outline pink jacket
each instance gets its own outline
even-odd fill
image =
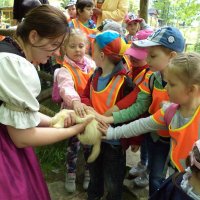
[[[60,96],[61,96],[63,100],[63,104],[62,107],[70,109],[72,109],[72,102],[76,100],[77,100],[81,101],[80,97],[76,90],[75,91],[74,83],[73,79],[70,73],[65,67],[61,67],[58,72],[56,77],[57,77],[58,86],[60,89]],[[74,67],[76,67],[80,69],[84,72],[87,73],[87,72],[89,73],[91,69],[95,69],[96,67],[96,65],[94,61],[90,58],[86,56],[84,56],[83,61],[82,63],[76,63],[71,60],[66,56],[65,55],[64,60],[69,63]]]

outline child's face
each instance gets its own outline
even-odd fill
[[[129,56],[131,64],[134,66],[132,67],[143,67],[146,63],[147,65],[146,60],[141,60],[137,59],[132,56]]]
[[[82,12],[79,12],[79,16],[80,15],[82,19],[86,20],[84,21],[91,19],[91,18],[93,15],[93,7],[85,7]]]
[[[71,5],[73,6],[69,6],[68,9],[68,13],[71,18],[75,18],[76,16],[76,9],[75,5]]]
[[[132,22],[128,24],[126,30],[127,28],[128,33],[133,36],[136,34],[139,29],[139,22],[133,22],[135,21]]]
[[[151,71],[155,72],[156,71],[163,71],[167,66],[169,62],[171,57],[170,53],[166,53],[160,46],[156,46],[152,47],[149,47],[148,50],[148,54],[147,63],[149,64]]]
[[[175,72],[171,70],[167,70],[166,76],[167,78],[167,84],[166,88],[171,102],[177,103],[178,104],[183,105],[189,102],[190,98],[191,98],[189,94],[189,87],[184,84],[182,80],[177,76]]]
[[[66,54],[69,58],[75,62],[79,62],[82,61],[83,58],[85,54],[86,46],[84,38],[80,36],[76,36],[74,35],[69,37],[69,41],[66,47]]]

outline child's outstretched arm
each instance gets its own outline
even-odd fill
[[[129,107],[125,109],[117,111],[112,113],[112,116],[104,116],[99,114],[95,116],[98,121],[104,121],[104,122],[109,124],[114,123],[114,124],[121,123],[134,120],[135,119],[147,111],[151,103],[152,99],[151,95],[147,94],[146,95],[143,91],[139,92],[136,102],[134,103]]]
[[[151,94],[148,94],[142,91],[141,90],[138,94],[137,98],[135,103],[134,103],[129,107],[125,109],[121,110],[117,112],[113,112],[113,121],[115,124],[120,123],[121,123],[133,120],[139,117],[139,116],[147,111],[152,101],[152,99]]]
[[[99,122],[99,130],[103,133],[101,134],[106,135],[106,139],[114,139],[127,138],[140,135],[151,131],[154,131],[162,129],[166,129],[166,125],[157,123],[153,118],[153,116],[149,116],[151,117],[143,118],[137,120],[125,125],[116,127],[114,128],[105,124],[103,121],[103,123]]]

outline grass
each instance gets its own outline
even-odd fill
[[[45,175],[46,179],[51,181],[53,179],[58,176],[55,176],[55,172],[57,174],[58,172],[66,170],[65,169],[65,165],[67,144],[67,140],[60,142],[50,145],[41,147],[37,147],[35,150],[41,165],[41,167]],[[51,101],[51,98],[50,98],[40,102],[40,103],[45,106],[56,112],[58,112],[60,109],[60,105],[55,103]],[[52,84],[47,85],[45,81],[41,81],[42,83],[42,89],[45,89],[53,85]]]
[[[42,170],[44,173],[46,180],[50,182],[61,179],[60,175],[62,174],[63,178],[64,176],[66,156],[67,142],[68,141],[63,141],[55,144],[36,148],[36,153],[40,162]]]

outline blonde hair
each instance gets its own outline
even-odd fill
[[[79,29],[71,28],[69,32],[66,36],[64,40],[63,44],[61,48],[61,57],[63,58],[65,54],[66,56],[67,51],[66,53],[66,49],[71,37],[77,36],[83,38],[86,46],[87,46],[88,42],[87,36],[86,35],[83,31]]]
[[[195,84],[200,85],[200,54],[198,53],[181,53],[176,56],[177,57],[172,58],[168,66],[168,68],[171,72],[172,70],[182,82],[188,85],[192,85]]]

